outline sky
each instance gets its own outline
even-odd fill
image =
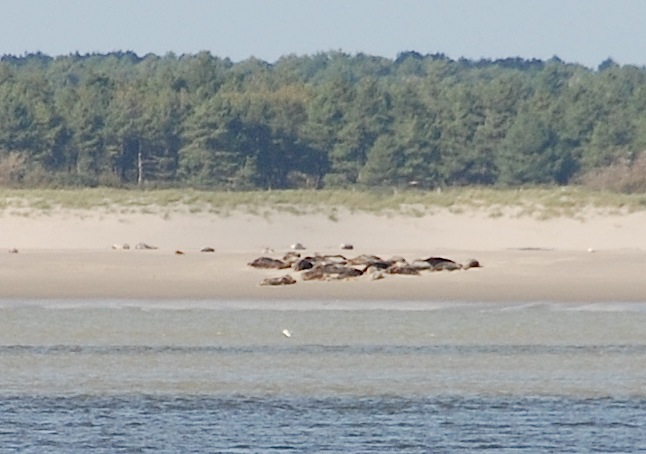
[[[40,52],[51,56],[119,51],[132,51],[141,56],[152,53],[162,56],[172,52],[178,55],[208,51],[217,56],[239,62],[253,56],[271,63],[286,55],[311,55],[319,52],[340,51],[352,54],[360,53],[391,58],[404,51],[414,51],[424,54],[443,53],[451,58],[488,59],[515,57],[546,60],[556,56],[567,62],[595,68],[609,57],[619,64],[646,66],[646,0],[0,0],[0,56]]]

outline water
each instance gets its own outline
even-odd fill
[[[445,452],[485,450],[496,452],[646,452],[646,304],[466,304],[343,302],[76,301],[4,301],[0,302],[0,452],[10,452]]]

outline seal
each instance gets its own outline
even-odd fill
[[[155,246],[153,246],[143,242],[140,242],[136,244],[134,248],[140,250],[152,250],[159,249]]]
[[[281,260],[275,259],[268,257],[263,256],[256,259],[248,263],[248,265],[255,268],[276,269],[281,269],[288,268],[292,265]]]
[[[262,286],[273,286],[292,285],[298,282],[288,274],[280,277],[268,278],[264,279],[260,284]]]

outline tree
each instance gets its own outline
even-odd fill
[[[646,69],[606,60],[596,71],[555,58],[545,61],[515,58],[487,60],[452,59],[443,54],[423,55],[413,51],[401,53],[396,59],[332,51],[308,56],[286,56],[271,64],[253,57],[237,63],[202,52],[195,55],[136,56],[132,51],[51,57],[39,54],[0,57],[0,159],[20,156],[25,167],[15,181],[25,184],[195,185],[232,189],[318,187],[393,184],[430,188],[447,185],[538,184],[567,184],[577,172],[594,172],[619,162],[631,163],[646,147]]]
[[[499,182],[508,185],[545,184],[566,184],[577,169],[576,162],[563,144],[559,142],[558,134],[545,118],[532,112],[521,112],[510,128],[501,146],[501,150],[497,160],[500,171]]]
[[[358,181],[364,185],[369,186],[396,186],[405,183],[404,179],[401,174],[401,168],[404,158],[404,150],[395,140],[392,136],[384,135],[378,138],[368,153],[367,159],[359,174]]]
[[[70,160],[73,164],[77,180],[84,184],[94,185],[98,183],[98,176],[106,169],[105,140],[105,124],[110,101],[113,95],[114,83],[108,76],[90,73],[85,81],[81,83],[78,89],[73,95],[74,99],[69,121],[72,131]]]

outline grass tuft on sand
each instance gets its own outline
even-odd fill
[[[419,217],[445,210],[454,213],[477,211],[493,218],[504,216],[550,219],[558,217],[581,218],[587,213],[624,214],[646,210],[646,194],[625,194],[567,186],[569,187],[507,189],[472,187],[430,191],[393,189],[363,190],[285,190],[232,192],[185,189],[138,190],[108,188],[74,189],[0,189],[0,212],[4,215],[45,215],[62,210],[71,211],[99,211],[103,213],[136,213],[156,215],[167,218],[176,213],[205,214],[227,217],[236,211],[268,218],[273,213],[286,213],[295,215],[324,214],[332,220],[337,219],[340,208],[353,213],[359,212],[389,216],[400,215]]]

